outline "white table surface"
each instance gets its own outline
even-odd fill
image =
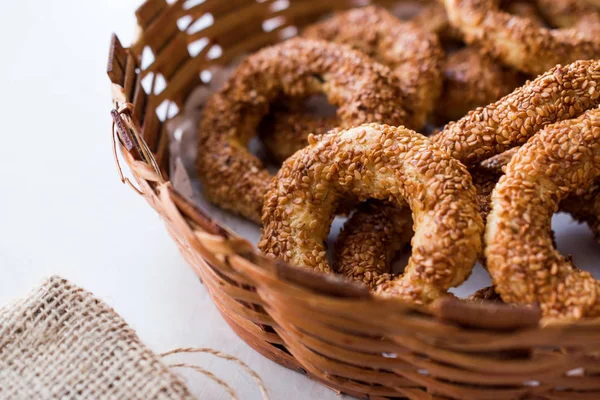
[[[335,393],[260,356],[236,336],[221,318],[202,285],[181,257],[156,214],[143,200],[119,182],[112,158],[109,135],[110,86],[105,71],[110,34],[117,31],[124,44],[130,43],[134,30],[134,11],[140,0],[47,0],[3,1],[0,16],[0,37],[2,56],[0,67],[0,107],[2,117],[0,151],[1,186],[0,191],[0,305],[22,294],[48,276],[58,274],[91,291],[114,307],[139,334],[142,340],[157,352],[177,347],[210,347],[233,354],[245,361],[263,377],[273,399],[340,399]],[[239,368],[205,355],[185,358],[213,371],[237,389],[241,399],[261,398],[251,379]],[[576,254],[588,253],[584,265],[600,257],[587,228],[567,223],[559,238],[560,247]],[[227,398],[223,390],[211,381],[197,374],[185,373],[192,390],[202,398]],[[487,279],[480,270],[476,280]]]

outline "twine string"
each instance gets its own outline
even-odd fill
[[[129,186],[140,195],[143,196],[144,193],[136,186],[133,184],[129,178],[125,177],[120,163],[117,151],[117,144],[116,123],[113,118],[112,125],[112,130],[111,134],[112,148],[114,160],[118,171],[121,182]],[[116,111],[120,115],[126,113],[130,113],[132,108],[133,108],[133,104],[129,103],[126,103],[122,106]]]
[[[264,383],[259,374],[238,358],[229,354],[209,348],[177,348],[160,354],[160,357],[166,357],[171,355],[189,353],[203,353],[210,354],[222,359],[236,363],[250,375],[255,380],[264,400],[269,400],[268,392]],[[191,369],[192,365],[188,365]],[[201,372],[197,369],[198,372]]]
[[[165,181],[160,168],[150,149],[146,143],[138,134],[135,129],[131,133],[135,136],[134,140],[138,147],[142,161],[150,165],[156,174],[157,178],[156,181],[163,184]],[[112,141],[113,155],[118,171],[122,183],[126,183],[138,193],[138,194],[143,195],[142,191],[134,185],[130,179],[124,176],[117,152],[117,140],[121,140],[116,133],[116,123],[113,118],[112,127],[112,133],[111,137]],[[130,119],[134,109],[134,104],[127,102],[122,105],[116,112],[119,116],[127,115]]]
[[[232,387],[224,381],[216,376],[211,372],[199,366],[190,364],[182,363],[175,364],[169,364],[168,367],[173,368],[187,368],[192,369],[206,376],[218,384],[226,390],[230,396],[232,400],[237,400],[237,397]]]

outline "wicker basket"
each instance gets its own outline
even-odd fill
[[[362,398],[448,398],[471,399],[526,398],[600,399],[600,320],[589,320],[576,323],[544,323],[534,310],[488,303],[476,304],[455,300],[441,300],[425,310],[393,300],[376,299],[364,288],[335,277],[313,274],[262,257],[252,245],[219,225],[174,190],[168,175],[169,149],[163,114],[165,109],[181,109],[192,89],[203,84],[199,74],[211,66],[226,64],[239,55],[282,40],[326,13],[357,5],[350,0],[226,0],[185,1],[147,0],[136,12],[139,29],[138,39],[127,49],[113,36],[107,73],[113,84],[113,136],[135,178],[136,186],[121,175],[122,180],[135,188],[162,217],[186,259],[200,277],[225,319],[238,335],[264,356],[308,376],[336,390]],[[195,33],[179,29],[209,14],[214,23]],[[200,39],[209,42],[194,58],[187,49]],[[151,50],[155,60],[142,69],[142,54]],[[152,80],[151,95],[143,89],[142,80]]]

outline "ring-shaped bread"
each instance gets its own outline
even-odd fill
[[[362,282],[374,289],[386,281],[393,280],[395,275],[391,273],[391,265],[396,255],[409,244],[413,234],[411,213],[408,207],[399,208],[389,204],[369,201],[361,205],[345,224],[335,243],[335,254],[334,271],[351,279]],[[514,148],[477,164],[470,171],[476,192],[480,215],[485,223],[491,210],[491,197],[493,190],[504,173],[506,167],[519,148]],[[600,241],[600,178],[588,188],[581,188],[561,202],[559,211],[568,213],[576,220],[589,226],[598,241]],[[485,266],[485,259],[480,260]]]
[[[594,59],[600,57],[600,38],[587,36],[578,31],[577,27],[572,28],[552,29],[540,27],[532,20],[509,14],[501,10],[497,0],[444,0],[449,20],[452,26],[461,31],[466,41],[471,44],[477,44],[506,65],[514,68],[522,72],[534,75],[542,74],[557,64],[565,64],[579,60]]]
[[[279,103],[274,105],[269,113],[261,122],[259,129],[259,136],[270,158],[280,164],[297,151],[308,145],[308,134],[321,135],[333,129],[339,125],[339,118],[335,115],[323,115],[321,108],[327,107],[321,102],[312,102],[308,99],[282,99]]]
[[[320,39],[347,45],[369,56],[375,60],[389,67],[398,79],[399,88],[406,97],[405,106],[408,114],[407,119],[401,124],[417,130],[423,128],[428,117],[432,113],[440,94],[442,83],[441,71],[443,62],[444,53],[436,34],[423,29],[415,23],[399,20],[382,7],[369,6],[335,13],[330,19],[308,26],[302,33],[302,37],[313,39]],[[270,155],[277,161],[282,161],[307,144],[308,134],[321,134],[338,126],[339,121],[335,118],[317,116],[303,109],[302,104],[303,99],[291,98],[288,107],[278,109],[271,113],[261,127],[261,139]],[[386,122],[379,120],[374,120],[368,122]]]
[[[369,199],[384,200],[399,207],[409,206],[414,216],[415,232],[412,241],[412,255],[402,276],[381,286],[381,294],[399,297],[419,303],[428,303],[467,279],[480,253],[483,227],[470,174],[462,164],[431,143],[430,139],[406,128],[372,124],[368,124],[346,130],[332,132],[316,140],[312,136],[310,145],[295,154],[284,163],[265,198],[262,237],[258,247],[266,254],[302,267],[324,272],[331,272],[324,243],[339,203],[350,198],[362,201]]]
[[[523,144],[538,131],[548,125],[559,121],[573,118],[600,104],[600,61],[596,60],[574,62],[565,66],[557,66],[496,102],[473,111],[459,120],[448,124],[442,131],[433,138],[434,142],[469,167],[477,163]]]
[[[351,279],[362,282],[371,288],[376,289],[383,284],[396,279],[391,270],[391,265],[396,255],[410,243],[413,236],[413,221],[410,208],[378,201],[367,201],[358,208],[344,225],[342,230],[335,243],[335,255],[333,267],[334,271]],[[490,210],[490,196],[502,173],[501,169],[490,168],[478,164],[471,172],[479,212],[484,222]]]
[[[374,61],[365,55],[346,46],[323,41],[303,39],[293,39],[264,49],[246,58],[234,72],[222,90],[212,96],[206,104],[200,127],[196,168],[206,197],[223,208],[233,211],[249,219],[259,222],[264,198],[271,177],[258,158],[248,151],[247,143],[256,133],[259,123],[269,110],[270,103],[280,95],[294,97],[325,93],[330,103],[338,106],[337,112],[341,125],[349,127],[372,121],[397,125],[406,122],[405,98],[400,89],[397,79],[388,68]]]
[[[477,200],[484,219],[490,211],[490,195],[499,177],[503,174],[502,167],[508,163],[515,152],[512,148],[519,146],[544,127],[558,121],[575,117],[600,103],[600,93],[596,88],[600,80],[600,63],[596,61],[580,61],[564,67],[559,66],[515,91],[497,102],[471,112],[459,121],[448,124],[444,130],[431,139],[470,168],[473,175],[473,182],[477,190]],[[334,268],[347,276],[374,286],[389,278],[389,270],[393,255],[404,247],[406,241],[404,227],[411,221],[398,212],[390,214],[383,203],[369,207],[370,215],[361,215],[364,211],[360,210],[352,216],[336,244],[337,261]],[[565,211],[570,212],[576,219],[588,223],[596,235],[599,236],[600,207],[594,199],[594,191],[586,191],[567,199],[561,207]],[[374,225],[378,228],[367,233],[355,221],[369,221],[368,230]],[[352,254],[361,254],[358,259],[352,258]]]
[[[593,40],[600,32],[600,12],[595,8],[579,0],[536,0],[539,10],[552,25],[561,28],[574,28],[585,37]]]
[[[452,52],[447,55],[443,69],[444,79],[443,91],[437,103],[434,114],[436,122],[442,124],[459,119],[466,115],[469,111],[474,110],[478,107],[487,105],[510,93],[524,82],[524,78],[516,71],[504,67],[492,58],[481,53],[481,50],[475,47],[466,47]]]
[[[331,18],[309,26],[302,33],[303,38],[320,39],[348,45],[357,50],[361,51],[384,65],[388,66],[398,78],[401,91],[406,95],[409,118],[403,125],[419,130],[425,125],[427,118],[433,110],[440,93],[442,84],[441,71],[444,53],[437,35],[427,31],[411,21],[401,21],[383,8],[375,6],[363,7],[337,13]]]
[[[487,221],[485,254],[489,271],[497,291],[506,303],[539,304],[544,316],[572,319],[600,316],[600,282],[596,281],[590,273],[576,268],[570,259],[561,255],[554,247],[551,232],[551,217],[558,209],[561,201],[577,191],[589,189],[600,176],[600,109],[593,109],[575,119],[563,121],[545,128],[519,149],[516,155],[510,160],[505,173],[492,193],[492,210]]]

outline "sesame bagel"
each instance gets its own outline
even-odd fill
[[[535,0],[538,6],[540,11],[549,22],[554,26],[560,28],[573,28],[578,31],[581,35],[593,41],[600,32],[600,12],[595,8],[579,0]]]
[[[369,6],[335,13],[333,17],[308,27],[302,33],[302,37],[313,39],[321,39],[350,46],[389,67],[397,78],[398,87],[406,98],[405,106],[408,116],[401,124],[420,131],[425,124],[428,116],[432,113],[440,94],[442,83],[441,72],[444,54],[436,34],[423,29],[415,23],[401,21],[383,8],[375,6]],[[290,99],[291,106],[280,108],[268,116],[267,120],[261,127],[261,138],[270,155],[277,161],[282,161],[307,144],[308,134],[322,134],[339,125],[339,120],[335,118],[315,116],[302,107],[302,99]],[[388,122],[384,120],[373,120],[368,122]]]
[[[342,126],[353,126],[372,121],[400,124],[407,120],[404,97],[395,78],[389,69],[375,62],[365,55],[346,46],[327,42],[304,39],[294,39],[266,48],[246,58],[234,72],[222,90],[211,97],[205,107],[199,131],[198,153],[196,167],[207,198],[225,209],[233,211],[259,223],[264,199],[271,177],[260,161],[247,150],[247,143],[254,136],[261,120],[269,111],[270,103],[280,95],[295,97],[324,93],[330,103],[338,106],[337,113]]]
[[[577,269],[569,258],[563,256],[554,248],[551,232],[551,217],[559,208],[559,202],[580,190],[588,190],[600,176],[600,109],[593,109],[575,119],[559,122],[545,128],[519,149],[506,168],[506,174],[501,178],[492,195],[492,210],[488,218],[486,230],[486,255],[488,269],[498,292],[505,302],[527,304],[538,303],[545,316],[572,319],[600,316],[600,285],[589,272]]]
[[[571,119],[600,104],[600,86],[600,60],[578,61],[565,66],[557,66],[494,103],[474,111],[457,121],[450,123],[432,140],[466,165],[470,166],[523,144],[536,133],[546,126],[562,120]]]
[[[541,74],[558,64],[564,64],[580,60],[586,60],[600,57],[600,39],[583,35],[578,31],[576,27],[567,29],[549,29],[539,26],[532,20],[501,11],[497,0],[443,0],[451,25],[461,31],[467,43],[482,46],[488,52],[508,66],[512,67],[522,72],[534,75]]]
[[[409,206],[414,215],[415,233],[412,241],[413,252],[403,276],[380,286],[380,294],[394,296],[419,303],[427,303],[444,294],[448,289],[461,283],[468,277],[480,253],[483,228],[470,175],[462,164],[434,146],[429,139],[408,129],[374,124],[368,124],[354,128],[325,135],[317,141],[312,136],[309,146],[298,152],[284,163],[265,198],[262,235],[259,247],[265,254],[307,268],[328,273],[333,272],[327,260],[324,242],[339,203],[350,197],[362,202],[368,199],[385,200],[398,207]]]
[[[409,117],[404,124],[410,128],[420,130],[425,124],[434,107],[441,90],[442,82],[441,71],[444,53],[437,36],[408,21],[400,21],[385,9],[375,6],[369,6],[336,13],[333,17],[308,27],[303,31],[302,37],[325,40],[348,45],[368,55],[377,61],[389,67],[398,78],[401,91],[407,96]]]
[[[442,94],[438,102],[434,113],[436,122],[443,124],[449,121],[457,120],[478,107],[487,105],[510,93],[524,81],[523,77],[515,71],[504,67],[492,58],[481,53],[480,49],[473,47],[467,47],[448,53],[443,70],[444,78],[444,85]]]

